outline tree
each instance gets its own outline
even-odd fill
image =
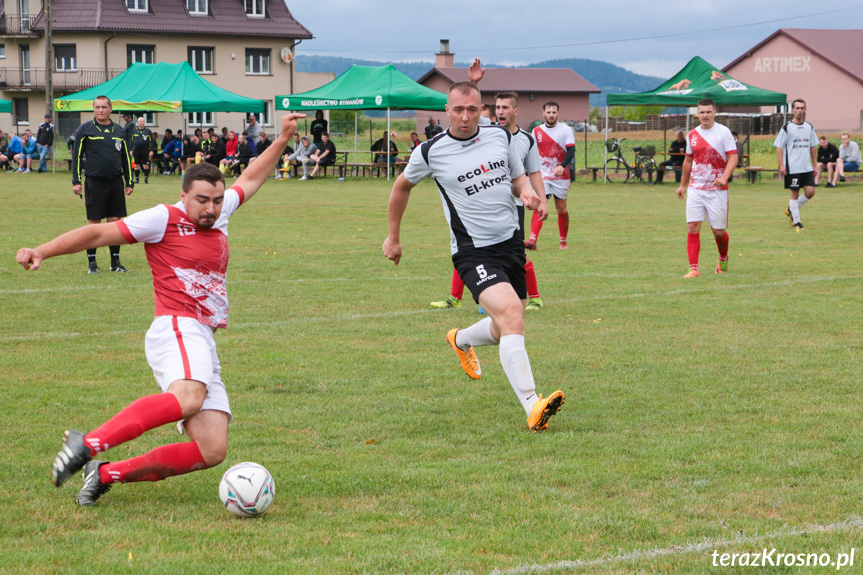
[[[646,121],[647,116],[652,115],[659,115],[665,108],[665,106],[631,106],[627,107],[619,106],[609,108],[609,117],[624,117],[624,120],[630,122],[641,122]]]

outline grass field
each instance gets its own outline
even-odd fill
[[[451,271],[446,223],[432,182],[415,188],[403,227],[404,258],[396,268],[381,255],[389,190],[386,181],[272,181],[232,218],[229,281],[232,309],[229,329],[218,334],[220,357],[234,412],[228,459],[219,467],[159,482],[116,486],[95,509],[76,505],[77,478],[59,490],[50,485],[50,467],[66,428],[89,430],[141,395],[158,391],[142,351],[152,312],[152,292],[142,246],[123,247],[123,262],[133,273],[87,276],[84,254],[48,260],[38,272],[24,273],[13,254],[84,222],[84,207],[71,192],[68,175],[0,175],[3,206],[0,269],[0,358],[2,491],[0,573],[42,573],[719,573],[711,554],[769,551],[836,555],[856,550],[855,573],[863,559],[863,476],[860,377],[862,369],[860,216],[863,212],[863,183],[823,189],[802,209],[806,232],[795,233],[782,215],[788,197],[778,183],[732,184],[730,274],[713,276],[717,252],[706,228],[702,233],[702,277],[683,281],[687,268],[683,206],[673,187],[576,183],[571,194],[570,251],[557,250],[555,217],[544,227],[534,259],[546,308],[526,318],[528,349],[540,392],[564,389],[568,402],[544,434],[531,434],[493,348],[480,348],[483,379],[468,380],[444,341],[445,330],[478,320],[473,302],[457,310],[431,310],[427,302],[447,296]],[[264,464],[276,478],[277,496],[271,512],[255,520],[239,520],[219,506],[218,480],[229,465],[248,460]],[[128,199],[130,212],[177,199],[178,179],[156,176]],[[179,439],[171,425],[107,452],[116,461]],[[779,567],[768,572],[836,572],[836,567]]]

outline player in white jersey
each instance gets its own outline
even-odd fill
[[[546,430],[549,418],[559,410],[564,401],[564,395],[559,389],[545,398],[537,394],[524,339],[524,309],[526,298],[524,246],[519,239],[515,195],[530,209],[541,209],[540,200],[529,185],[522,163],[511,144],[512,134],[502,126],[478,126],[482,98],[475,83],[463,82],[451,85],[447,97],[446,112],[451,125],[443,134],[423,144],[413,152],[407,167],[394,184],[389,203],[389,233],[382,246],[384,255],[398,265],[401,258],[400,226],[412,189],[426,176],[432,177],[441,195],[445,216],[451,228],[451,251],[454,266],[467,287],[489,316],[467,329],[451,329],[445,338],[458,357],[465,372],[473,379],[481,377],[481,369],[473,347],[499,344],[500,363],[527,416],[528,427],[534,431]]]
[[[790,190],[789,206],[783,212],[797,232],[802,231],[804,227],[800,219],[800,208],[814,196],[815,184],[813,169],[816,159],[816,153],[819,141],[813,126],[805,121],[806,103],[801,99],[797,99],[792,102],[793,119],[781,128],[774,142],[776,150],[780,175],[784,177],[784,187]],[[799,193],[800,187],[804,187],[804,195],[800,198]]]
[[[542,177],[540,173],[540,160],[535,141],[532,136],[517,126],[516,119],[518,112],[517,102],[518,94],[514,92],[503,92],[496,95],[495,116],[499,123],[507,128],[513,135],[513,144],[518,148],[518,155],[522,160],[525,171],[534,190],[540,198],[543,205],[541,212],[547,213],[547,204]],[[534,265],[530,258],[526,258],[525,266],[528,295],[526,311],[542,310],[543,304],[539,292]],[[431,307],[441,309],[460,308],[464,290],[464,283],[455,268],[452,275],[450,296],[444,300],[430,302]],[[477,57],[469,70],[469,80],[477,84],[483,79],[484,71]],[[522,240],[524,239],[524,205],[516,198],[516,203],[519,215],[519,223]],[[479,313],[484,313],[483,308],[479,307]],[[480,120],[480,125],[485,125],[482,121],[483,115]]]
[[[554,202],[557,214],[560,238],[559,249],[568,249],[567,239],[569,226],[569,217],[567,205],[568,193],[570,186],[570,164],[573,160],[575,149],[574,133],[568,125],[558,122],[559,106],[556,102],[550,101],[543,105],[544,124],[534,128],[533,135],[536,140],[541,161],[541,169],[547,196],[554,196]],[[528,249],[535,250],[543,221],[536,218],[536,212],[532,220],[530,236],[525,245]]]
[[[686,215],[688,227],[687,248],[690,270],[683,278],[699,277],[700,230],[702,222],[706,217],[714,235],[719,253],[719,262],[715,270],[716,275],[727,272],[729,239],[727,231],[729,202],[728,193],[728,182],[737,164],[737,147],[731,132],[726,126],[715,122],[716,106],[711,99],[703,99],[698,102],[697,111],[701,125],[689,132],[681,182],[676,195],[682,199],[686,195]]]
[[[117,222],[89,225],[66,233],[34,249],[22,247],[15,258],[27,270],[37,270],[44,259],[102,246],[143,242],[153,278],[156,316],[146,338],[146,355],[162,393],[141,397],[92,432],[66,431],[63,447],[54,462],[52,480],[58,488],[83,466],[85,482],[76,499],[80,505],[91,506],[117,482],[155,481],[217,465],[225,459],[231,413],[216,351],[214,336],[216,329],[227,325],[228,303],[225,280],[228,257],[227,224],[231,214],[254,195],[272,173],[302,114],[289,114],[283,117],[280,137],[247,168],[232,187],[226,191],[224,177],[213,165],[205,163],[191,166],[185,174],[178,204],[153,207]],[[135,438],[149,430],[176,421],[192,440],[163,446],[138,457],[113,463],[93,459],[96,455]]]

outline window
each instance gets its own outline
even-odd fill
[[[213,64],[214,58],[214,47],[194,47],[190,46],[188,49],[188,60],[193,69],[200,74],[213,74],[214,72]]]
[[[245,73],[248,75],[270,75],[270,49],[252,49],[246,48],[246,62]]]
[[[129,12],[148,12],[148,0],[126,0],[126,6]]]
[[[5,44],[0,44],[0,59],[5,59]]]
[[[156,126],[156,113],[152,112],[136,112],[135,115],[137,117],[143,117],[145,120],[145,126]]]
[[[245,0],[245,11],[247,16],[254,17],[265,17],[265,9],[264,4],[265,0]]]
[[[144,63],[151,64],[155,62],[155,45],[145,45],[127,44],[127,67],[129,67],[135,63]]]
[[[54,53],[55,71],[60,72],[74,71],[77,69],[76,48],[76,44],[69,44],[67,45],[54,45]]]
[[[265,107],[263,112],[255,114],[258,122],[261,126],[267,127],[272,126],[272,118],[270,112],[270,101],[265,101]],[[245,117],[246,124],[248,124],[248,121],[250,114],[246,114]]]
[[[187,9],[190,15],[208,15],[208,0],[186,0]]]
[[[210,127],[215,126],[213,114],[212,112],[203,112],[199,113],[188,113],[188,125],[192,127]]]
[[[29,125],[29,102],[28,98],[17,98],[13,98],[14,119],[15,125]]]

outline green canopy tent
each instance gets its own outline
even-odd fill
[[[702,98],[710,98],[719,106],[725,107],[734,106],[753,106],[772,105],[781,106],[787,103],[786,94],[755,87],[736,80],[696,55],[677,74],[652,91],[630,94],[608,94],[606,110],[606,144],[608,136],[608,110],[609,106],[644,105],[656,105],[694,107]]]
[[[13,113],[13,103],[10,101],[0,99],[0,113]]]
[[[304,93],[280,96],[276,96],[276,110],[307,111],[322,109],[362,110],[374,109],[387,111],[387,149],[389,149],[390,119],[390,110],[444,110],[446,102],[446,95],[418,84],[391,64],[384,66],[364,66],[354,65],[330,83],[317,89]],[[355,126],[355,150],[356,146],[356,124]],[[388,154],[388,177],[390,159]]]
[[[111,98],[114,109],[128,111],[170,112],[181,113],[204,112],[237,112],[260,113],[265,111],[265,101],[240,96],[212,84],[197,74],[187,62],[175,64],[162,62],[154,64],[135,63],[123,73],[109,81],[89,89],[53,100],[58,112],[73,111],[91,111],[93,99],[101,94]]]

